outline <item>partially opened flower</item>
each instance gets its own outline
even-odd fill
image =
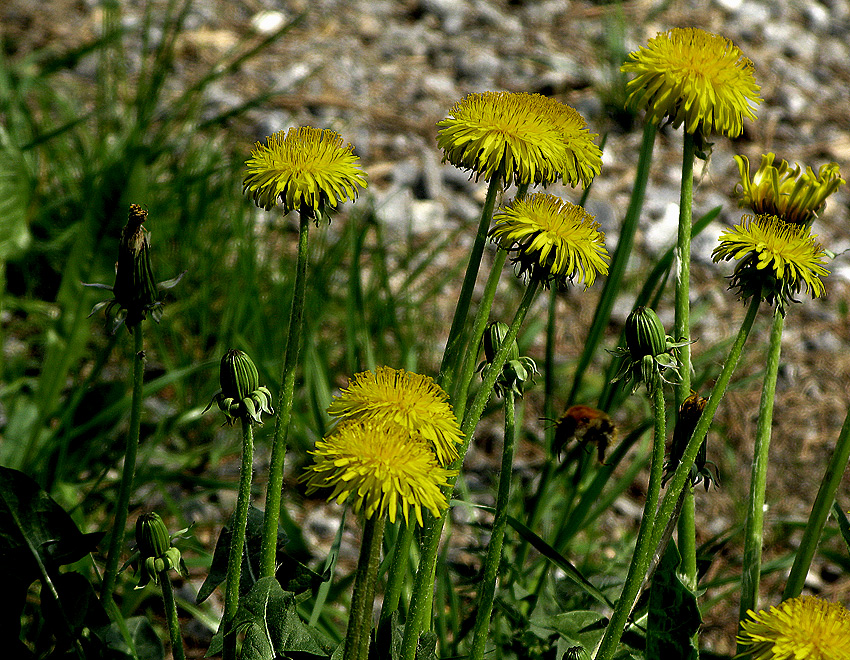
[[[793,168],[786,160],[780,160],[778,164],[774,164],[775,154],[769,153],[762,156],[761,163],[757,171],[751,177],[749,160],[744,156],[735,156],[742,181],[736,185],[736,193],[740,195],[739,206],[751,208],[755,214],[769,214],[778,216],[787,222],[803,225],[810,227],[825,205],[827,198],[846,182],[841,178],[838,163],[823,164],[816,175],[810,166],[803,172],[800,164],[795,164]]]
[[[372,420],[361,422],[344,422],[323,440],[317,442],[313,452],[315,463],[309,467],[302,479],[307,485],[308,494],[321,489],[333,488],[328,498],[341,504],[349,500],[355,512],[363,511],[366,518],[370,518],[377,512],[379,516],[388,515],[391,522],[395,521],[399,508],[407,523],[411,509],[418,523],[423,525],[422,508],[427,509],[436,517],[448,507],[447,497],[441,489],[458,472],[441,468],[428,442],[416,435],[411,435],[408,429],[399,425]]]
[[[627,84],[628,99],[627,104],[637,109],[646,108],[648,123],[660,124],[667,117],[675,129],[683,124],[686,132],[693,134],[699,132],[704,138],[715,132],[730,137],[737,137],[743,132],[743,118],[755,119],[754,109],[762,100],[754,77],[752,64],[731,41],[723,37],[693,28],[674,28],[649,40],[647,46],[629,54],[628,59],[620,69],[625,73],[633,73],[637,76]]]
[[[438,147],[444,151],[444,160],[487,180],[498,174],[504,177],[504,183],[546,184],[560,180],[575,186],[580,182],[585,188],[601,170],[601,149],[593,142],[597,135],[589,133],[585,121],[577,111],[553,99],[537,94],[498,92],[472,93],[454,105],[447,119],[438,122]]]
[[[243,184],[243,191],[251,196],[257,205],[268,210],[281,201],[285,212],[306,208],[312,212],[317,221],[326,215],[326,209],[336,207],[339,202],[356,199],[359,187],[366,188],[366,176],[351,145],[344,145],[341,137],[336,132],[308,127],[290,128],[286,135],[281,131],[269,137],[266,145],[257,142],[247,163],[247,172]]]
[[[519,274],[541,280],[545,285],[554,282],[563,287],[567,281],[582,283],[587,287],[593,284],[597,274],[608,274],[608,254],[604,244],[604,237],[593,217],[582,208],[548,194],[536,193],[515,201],[494,215],[494,225],[490,232],[493,239],[505,249],[515,251],[516,255],[513,259]]]
[[[747,647],[746,651],[738,656],[745,655],[755,660],[850,660],[850,612],[838,603],[834,603],[812,596],[804,596],[786,600],[767,611],[748,611],[749,618],[741,622],[741,631],[738,637],[739,643]]]
[[[724,232],[719,238],[720,242],[711,255],[716,263],[722,260],[738,260],[730,285],[745,300],[757,294],[769,304],[775,303],[782,314],[787,302],[796,302],[794,296],[804,289],[814,297],[822,296],[825,290],[821,279],[830,273],[824,266],[827,262],[827,254],[807,227],[788,223],[773,215],[744,216],[740,224]]]
[[[411,435],[419,435],[432,445],[433,451],[441,465],[448,465],[459,456],[457,446],[462,443],[462,434],[457,420],[448,401],[448,395],[429,377],[384,366],[377,368],[375,372],[368,371],[357,374],[331,403],[327,412],[340,423],[350,421],[392,424],[402,427]]]

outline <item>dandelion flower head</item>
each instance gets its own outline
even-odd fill
[[[666,32],[660,33],[637,51],[630,53],[620,70],[637,75],[627,85],[628,105],[635,108],[646,108],[648,122],[658,124],[667,116],[675,128],[683,125],[686,132],[694,134],[698,131],[705,137],[714,132],[730,137],[739,137],[743,131],[743,118],[755,119],[755,108],[762,100],[754,77],[752,64],[731,41],[723,37],[693,28],[675,28]]]
[[[589,133],[584,119],[576,110],[553,99],[537,94],[498,92],[472,93],[454,105],[448,117],[438,123],[438,145],[444,152],[444,160],[460,168],[469,170],[489,181],[496,175],[503,176],[505,187],[513,182],[544,185],[559,180],[574,186],[580,182],[585,188],[601,170],[601,149],[593,142],[597,135]]]
[[[583,283],[587,288],[593,284],[597,274],[608,274],[608,254],[604,244],[604,235],[595,219],[581,207],[547,194],[536,193],[514,201],[507,207],[494,214],[494,225],[490,232],[493,239],[505,249],[517,251],[514,260],[519,274],[539,279],[546,284],[554,281],[561,287],[568,281]]]
[[[827,198],[846,182],[841,178],[838,164],[834,162],[822,165],[816,175],[810,166],[803,172],[799,163],[793,167],[784,159],[775,164],[775,153],[769,153],[762,156],[760,165],[751,178],[749,160],[744,156],[735,156],[742,181],[736,185],[735,191],[740,197],[739,206],[751,208],[755,214],[770,214],[778,216],[785,221],[810,227],[825,205]]]
[[[713,250],[712,257],[716,263],[722,260],[738,260],[731,282],[730,288],[737,290],[741,298],[746,299],[759,293],[768,304],[776,303],[783,314],[786,303],[794,300],[794,296],[804,287],[814,298],[823,295],[825,291],[821,278],[830,274],[824,266],[827,262],[827,254],[807,227],[788,223],[774,215],[744,215],[740,224],[724,232],[719,238],[720,244]]]
[[[748,647],[745,654],[755,660],[850,660],[850,612],[838,603],[834,603],[812,596],[804,596],[786,600],[768,611],[748,612],[749,618],[743,621],[738,639],[739,643]]]
[[[324,215],[326,207],[335,207],[339,202],[356,199],[359,187],[366,188],[366,176],[351,145],[344,146],[342,138],[336,132],[308,127],[289,128],[288,133],[278,132],[268,138],[266,145],[257,142],[246,164],[247,170],[243,183],[243,191],[251,196],[257,205],[268,211],[280,201],[286,213],[306,207],[311,209],[316,219]]]
[[[429,377],[384,366],[377,368],[375,372],[368,371],[357,374],[331,403],[327,412],[340,423],[344,421],[370,421],[397,425],[405,429],[411,434],[419,435],[431,445],[439,463],[445,467],[460,456],[456,447],[462,443],[462,434],[457,420],[448,401],[448,395]]]
[[[411,509],[418,523],[423,525],[422,508],[427,509],[436,517],[448,507],[447,497],[441,488],[449,485],[448,479],[458,472],[441,468],[428,444],[410,434],[407,429],[394,424],[367,421],[343,423],[324,439],[317,442],[313,453],[315,460],[302,477],[309,494],[321,489],[333,488],[328,500],[335,500],[340,504],[350,501],[356,514],[363,511],[367,519],[377,512],[379,516],[388,515],[391,522],[395,522],[399,508],[407,523]]]

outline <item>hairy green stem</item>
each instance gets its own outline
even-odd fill
[[[473,639],[470,655],[470,660],[482,660],[489,635],[489,625],[493,606],[504,537],[507,521],[513,463],[516,445],[515,428],[515,394],[510,390],[506,392],[504,401],[505,421],[504,444],[496,506],[495,516],[483,574],[477,612],[473,632]]]
[[[388,580],[382,604],[380,616],[381,621],[389,619],[398,608],[401,593],[407,573],[407,564],[409,557],[411,544],[414,534],[415,525],[414,521],[407,521],[400,530],[399,537],[395,544],[388,574]]]
[[[799,547],[783,593],[783,600],[799,596],[802,591],[805,579],[822,533],[827,518],[834,501],[837,490],[850,460],[850,410],[848,410],[834,450],[822,480]]]
[[[464,329],[467,318],[485,244],[491,223],[497,195],[501,189],[503,178],[500,173],[496,173],[490,180],[475,239],[470,252],[469,260],[459,296],[441,364],[437,382],[447,392],[451,393],[454,388],[455,373],[464,350]]]
[[[129,501],[132,494],[136,460],[139,442],[145,356],[144,351],[142,324],[138,323],[130,329],[134,341],[131,411],[129,428],[125,450],[125,455],[118,498],[101,589],[101,601],[112,601],[117,575],[119,562],[128,514]]]
[[[283,470],[293,403],[295,378],[302,331],[309,249],[309,231],[310,215],[307,206],[302,206],[300,213],[299,235],[294,289],[289,321],[288,336],[281,376],[281,384],[277,404],[277,413],[272,444],[261,544],[260,577],[272,577],[276,573],[277,543],[283,484]]]
[[[177,608],[170,579],[167,570],[159,572],[159,579],[162,591],[163,604],[168,627],[171,645],[172,656],[174,660],[185,660],[185,655],[179,622]]]
[[[236,656],[236,633],[233,629],[234,620],[238,610],[241,570],[248,513],[251,494],[251,484],[253,465],[253,435],[252,424],[247,415],[243,415],[242,420],[243,439],[242,446],[242,457],[236,507],[233,519],[226,577],[224,611],[222,619],[223,633],[223,660],[234,660]]]
[[[595,660],[609,660],[614,655],[646,575],[653,553],[651,539],[656,519],[656,511],[659,499],[663,467],[666,436],[666,411],[662,383],[658,381],[652,393],[654,416],[654,431],[649,480],[646,499],[634,551],[621,595],[617,602],[595,656]]]
[[[438,518],[429,517],[423,532],[423,551],[417,571],[400,654],[401,660],[414,660],[419,637],[425,625],[426,613],[430,607],[433,588],[433,583],[440,538],[448,511]],[[461,425],[464,441],[459,453],[459,458],[452,464],[452,468],[460,470],[471,440],[472,434],[482,414],[497,379],[507,359],[512,343],[515,339],[539,287],[539,281],[531,280],[519,305],[513,321],[496,354],[480,388],[465,415]],[[452,490],[458,477],[449,479],[448,491]]]
[[[695,142],[694,135],[685,131],[684,136],[678,231],[676,253],[675,322],[674,330],[676,341],[686,341],[690,340],[689,300],[693,191],[693,179]],[[685,487],[682,507],[679,520],[678,533],[679,550],[682,560],[680,569],[689,588],[695,589],[697,578],[695,525],[695,508],[693,487],[689,482]],[[691,344],[686,344],[679,349],[681,368],[681,379],[675,389],[675,410],[678,410],[690,393],[691,367]]]
[[[774,313],[759,409],[759,414],[753,452],[750,491],[745,529],[745,541],[743,559],[739,621],[745,618],[749,609],[757,609],[760,578],[763,536],[764,506],[775,393],[781,349],[781,341],[784,323],[784,315],[777,309]],[[744,652],[746,647],[739,645],[738,652]]]
[[[365,519],[359,559],[355,575],[350,612],[343,653],[343,660],[367,660],[371,631],[372,611],[380,557],[380,551],[385,521],[385,517],[376,514],[369,518]]]

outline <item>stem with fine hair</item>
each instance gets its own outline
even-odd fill
[[[783,594],[783,600],[799,596],[801,592],[824,526],[850,458],[850,410],[848,410],[834,450],[821,483],[790,573]]]
[[[117,577],[118,567],[128,514],[129,501],[132,491],[139,440],[145,355],[144,351],[142,327],[141,321],[130,328],[134,341],[131,408],[129,432],[127,438],[121,481],[116,509],[101,589],[101,600],[111,602]]]
[[[419,637],[425,623],[426,611],[430,608],[433,583],[440,538],[448,510],[438,518],[429,517],[423,532],[422,547],[423,551],[417,571],[400,653],[400,660],[414,660]],[[481,417],[496,380],[501,373],[512,345],[534,299],[540,284],[538,280],[531,279],[519,305],[513,321],[483,380],[482,384],[465,415],[460,428],[464,438],[458,457],[451,467],[460,471],[471,440],[472,433]],[[448,480],[448,486],[444,489],[449,495],[457,479],[456,475]]]
[[[682,168],[678,231],[676,249],[675,319],[674,331],[676,341],[690,341],[689,300],[693,191],[693,176],[695,153],[695,134],[684,131]],[[678,533],[679,549],[682,559],[680,569],[686,584],[692,590],[696,588],[697,575],[695,527],[695,508],[693,486],[688,482],[685,486],[683,502],[679,520]],[[691,344],[686,344],[679,349],[681,365],[681,378],[675,389],[675,409],[677,412],[690,393],[691,367]]]
[[[273,577],[276,571],[277,544],[283,482],[283,470],[294,395],[294,387],[303,320],[309,248],[309,231],[310,213],[308,207],[302,205],[300,213],[299,235],[294,289],[290,314],[287,343],[281,377],[281,384],[277,404],[278,413],[275,420],[275,426],[272,444],[261,545],[260,577]]]
[[[408,520],[403,526],[399,533],[399,537],[394,545],[391,563],[388,573],[388,578],[380,615],[380,621],[388,620],[398,608],[400,597],[407,571],[407,564],[415,527],[413,521]]]
[[[380,557],[380,551],[385,521],[385,517],[377,514],[365,519],[358,565],[355,574],[351,605],[343,653],[343,660],[367,660],[371,630],[371,618]]]
[[[739,621],[746,619],[748,609],[757,609],[760,578],[763,534],[764,506],[775,393],[781,349],[781,341],[784,323],[784,317],[778,306],[774,313],[759,409],[759,414],[753,452],[750,492],[745,530]],[[738,652],[745,652],[745,647],[739,645]]]
[[[437,379],[437,383],[447,392],[453,392],[455,373],[464,350],[464,330],[486,240],[491,223],[497,195],[502,186],[503,176],[498,172],[491,176],[476,235],[471,251],[465,275],[459,296]]]
[[[492,612],[504,537],[507,522],[513,462],[516,444],[515,429],[515,394],[509,389],[505,394],[504,406],[505,414],[505,424],[504,443],[494,521],[483,574],[476,618],[473,631],[473,641],[469,656],[471,660],[482,660],[488,636],[490,620]]]
[[[654,424],[653,445],[647,494],[635,547],[621,595],[617,602],[595,656],[595,660],[607,660],[613,657],[630,615],[653,555],[651,539],[656,520],[656,511],[659,499],[663,468],[666,437],[666,413],[662,383],[659,378],[652,392],[654,415]]]
[[[176,604],[170,579],[167,570],[159,572],[159,580],[161,585],[165,616],[167,621],[171,646],[172,656],[174,660],[185,660],[185,655],[179,622]]]
[[[679,464],[669,482],[657,515],[652,537],[652,547],[656,554],[664,551],[659,546],[667,524],[679,506],[679,500],[686,483],[690,483],[690,471],[698,453],[702,442],[705,438],[733,373],[737,365],[757,314],[762,294],[757,292],[751,298],[747,312],[709,397],[708,401],[680,460]]]
[[[234,513],[226,577],[224,610],[222,619],[223,641],[223,660],[234,660],[236,656],[236,632],[232,627],[238,608],[241,573],[244,545],[251,491],[251,482],[253,466],[253,432],[251,419],[245,414],[241,419],[243,433],[242,454],[236,509]]]

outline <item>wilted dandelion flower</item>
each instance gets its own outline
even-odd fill
[[[744,215],[740,224],[724,232],[720,237],[720,245],[713,250],[712,257],[716,263],[722,260],[738,260],[729,288],[736,289],[743,300],[760,293],[763,300],[771,304],[775,302],[782,313],[787,302],[794,301],[794,297],[803,287],[814,297],[822,296],[825,290],[821,279],[830,273],[824,266],[827,262],[827,254],[807,227],[785,222],[774,215]]]
[[[785,160],[781,160],[775,166],[775,153],[769,153],[762,156],[760,165],[751,178],[749,160],[744,156],[734,156],[742,179],[735,191],[740,197],[739,206],[751,208],[755,214],[769,214],[778,216],[787,222],[810,227],[825,205],[827,198],[846,182],[841,178],[838,163],[823,164],[816,175],[810,166],[804,172],[798,163],[793,167]]]
[[[317,442],[313,452],[315,463],[308,468],[302,479],[307,485],[308,494],[324,488],[334,488],[327,500],[335,500],[340,504],[350,501],[356,514],[362,510],[368,519],[377,512],[379,516],[388,515],[391,522],[395,522],[396,514],[400,508],[406,522],[412,509],[419,524],[423,525],[422,508],[428,509],[435,517],[448,507],[447,498],[441,489],[458,472],[440,467],[432,450],[421,438],[411,435],[407,428],[372,420],[364,422],[343,422],[326,438]]]
[[[621,71],[638,75],[627,84],[628,106],[646,109],[648,122],[658,124],[667,116],[675,129],[684,124],[684,131],[693,134],[699,131],[704,138],[713,132],[735,138],[743,132],[743,118],[755,119],[754,109],[762,100],[753,73],[753,65],[732,42],[723,37],[692,28],[674,28],[649,40],[647,46],[629,54],[627,62],[622,65]]]
[[[829,602],[813,596],[805,596],[786,600],[768,611],[748,611],[749,619],[742,621],[738,642],[747,647],[746,651],[738,656],[746,655],[755,660],[850,660],[850,613],[841,604]]]
[[[548,194],[537,193],[512,202],[509,206],[494,214],[494,225],[489,234],[505,249],[517,251],[513,260],[517,266],[518,274],[541,280],[545,285],[553,281],[563,287],[568,281],[583,283],[588,287],[593,284],[597,274],[608,274],[608,254],[604,244],[604,235],[599,229],[599,225],[585,209]]]
[[[457,448],[462,442],[462,434],[457,420],[448,401],[448,395],[429,377],[384,366],[377,368],[375,372],[368,371],[357,374],[331,403],[327,412],[339,421],[367,421],[397,425],[407,430],[409,434],[418,434],[431,444],[440,465],[448,465],[459,456]]]
[[[438,147],[444,151],[444,160],[460,168],[474,171],[477,176],[489,180],[499,172],[503,176],[506,187],[513,182],[544,185],[559,180],[574,186],[581,182],[585,188],[601,170],[601,149],[593,142],[597,135],[589,133],[585,121],[577,111],[553,99],[537,94],[498,92],[471,93],[452,108],[447,119],[438,122]]]
[[[351,145],[344,146],[342,138],[336,132],[308,127],[290,128],[286,135],[281,131],[269,137],[266,145],[257,142],[247,163],[247,172],[243,184],[243,191],[251,196],[257,205],[268,210],[281,201],[285,212],[300,210],[303,206],[311,209],[317,221],[324,216],[327,207],[335,207],[339,202],[356,199],[358,193],[357,186],[366,187],[366,176]]]

